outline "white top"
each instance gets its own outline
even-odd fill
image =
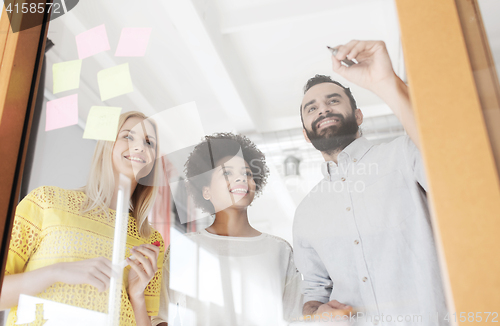
[[[338,164],[326,161],[322,167],[325,178],[315,187],[297,208],[294,224],[294,247],[297,266],[304,277],[304,301],[325,301],[334,300],[351,305],[371,317],[361,318],[369,324],[392,325],[397,321],[402,325],[447,325],[445,299],[431,221],[425,193],[427,186],[420,152],[409,138],[405,136],[385,144],[375,145],[363,137],[355,140],[338,155]],[[384,315],[377,324],[374,317]]]
[[[302,300],[300,288],[301,276],[294,265],[292,247],[283,239],[264,233],[255,237],[240,237],[218,236],[203,230],[174,238],[171,250],[167,250],[163,278],[159,315],[153,318],[153,326],[167,320],[169,326],[209,325],[218,326],[256,325],[260,326],[269,325],[275,326],[288,324],[284,321],[300,317]]]

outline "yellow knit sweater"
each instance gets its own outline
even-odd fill
[[[111,260],[112,256],[115,216],[115,211],[110,209],[108,214],[99,209],[80,215],[81,204],[86,200],[86,196],[83,192],[45,186],[34,190],[21,201],[16,210],[7,260],[5,275],[17,274],[34,270],[60,262],[73,262],[103,256]],[[41,293],[37,294],[37,297],[83,308],[107,313],[108,291],[98,292],[97,288],[87,284],[73,285],[57,282]],[[157,315],[159,307],[159,299],[164,248],[163,239],[155,229],[147,240],[139,235],[135,218],[129,215],[128,232],[126,247],[126,257],[130,256],[129,249],[142,244],[160,242],[160,254],[158,258],[158,271],[145,290],[145,296],[148,314]],[[121,297],[121,320],[120,325],[136,325],[133,310],[126,291],[129,267],[124,270],[124,284]],[[16,312],[18,307],[13,307],[9,315],[7,325],[14,325],[17,319]]]

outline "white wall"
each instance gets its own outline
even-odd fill
[[[96,141],[82,138],[83,134],[83,129],[77,125],[45,132],[45,116],[46,104],[44,103],[40,125],[38,131],[33,166],[29,183],[29,191],[44,185],[51,185],[63,188],[69,188],[73,189],[85,185],[90,167],[91,160],[95,146]]]

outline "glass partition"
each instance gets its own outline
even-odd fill
[[[52,45],[45,53],[46,70],[38,92],[42,97],[34,119],[23,190],[14,222],[2,297],[15,299],[3,302],[1,309],[11,308],[6,325],[26,323],[42,318],[63,323],[81,313],[76,323],[135,325],[280,325],[321,322],[398,323],[409,325],[447,325],[451,315],[444,288],[438,233],[428,202],[429,185],[413,106],[410,95],[396,7],[392,0],[323,1],[175,0],[139,3],[128,0],[60,1],[53,2],[60,12],[52,17],[47,37]],[[28,289],[14,290],[20,276],[41,280]],[[127,231],[122,240],[116,236],[119,222]],[[120,172],[130,180],[128,187],[119,182]],[[120,321],[103,321],[108,313]],[[495,42],[491,41],[492,54],[496,57]],[[336,57],[327,47],[337,48]]]

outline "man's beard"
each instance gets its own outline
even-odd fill
[[[330,155],[347,147],[350,143],[356,139],[356,136],[359,129],[354,114],[352,114],[346,118],[339,114],[330,113],[315,120],[312,126],[312,131],[305,129],[308,137],[311,142],[316,149],[322,152],[324,152]],[[320,121],[332,117],[339,118],[339,123],[325,128],[325,129],[320,130],[321,134],[318,134],[317,126]]]

